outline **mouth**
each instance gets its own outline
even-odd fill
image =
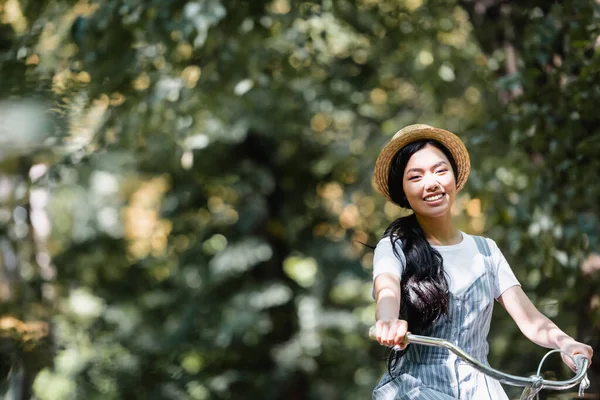
[[[439,200],[443,198],[445,194],[443,193],[437,193],[439,194],[430,195],[424,198],[424,201],[429,202],[433,202]]]

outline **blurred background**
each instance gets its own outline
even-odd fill
[[[367,339],[367,329],[375,320],[371,292],[372,251],[358,242],[375,245],[389,223],[402,213],[373,190],[372,171],[377,153],[397,130],[410,123],[426,123],[458,133],[471,152],[473,172],[454,209],[456,221],[465,232],[489,236],[498,243],[533,302],[568,333],[600,350],[599,161],[600,141],[600,3],[596,0],[313,0],[0,0],[0,391],[9,399],[61,400],[66,399],[367,399],[386,367],[386,350]],[[496,307],[490,338],[492,366],[517,375],[533,374],[546,351],[527,341],[500,306]],[[571,375],[557,354],[544,364],[545,377],[563,379]],[[599,398],[600,360],[590,370],[592,385],[587,398]],[[541,399],[576,398],[574,389],[567,394],[543,393]]]

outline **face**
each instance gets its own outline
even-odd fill
[[[456,180],[450,162],[441,150],[431,145],[427,145],[412,155],[406,166],[403,177],[403,189],[410,205],[416,214],[426,217],[436,217],[449,213],[456,196]]]

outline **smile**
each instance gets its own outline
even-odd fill
[[[424,200],[429,202],[434,201],[441,199],[444,195],[445,194],[439,194],[430,196],[424,198]]]

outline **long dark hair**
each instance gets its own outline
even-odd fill
[[[430,245],[414,213],[400,218],[390,224],[383,236],[390,238],[395,256],[401,259],[398,248],[402,249],[406,263],[401,279],[401,302],[399,318],[407,321],[409,330],[414,333],[418,333],[447,313],[449,300],[449,288],[445,273],[441,254]],[[404,147],[395,155],[390,169],[388,182],[390,197],[397,204],[405,208],[411,208],[403,189],[403,177],[406,166],[411,156],[428,145],[432,145],[442,151],[450,162],[454,176],[458,176],[456,164],[450,152],[437,141],[429,140],[421,140],[409,144]],[[404,352],[391,351],[387,366],[390,372]]]

